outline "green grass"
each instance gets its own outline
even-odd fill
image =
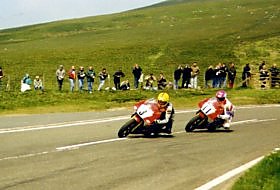
[[[237,181],[232,188],[232,190],[246,190],[250,189],[255,190],[275,190],[280,189],[280,152],[277,152],[272,154],[268,156],[258,164],[254,167],[250,169],[241,177]]]
[[[137,101],[153,97],[156,97],[159,92],[153,91],[141,91],[132,90],[130,91],[104,91],[98,92],[96,91],[92,94],[75,92],[71,93],[67,91],[62,92],[52,91],[43,93],[31,91],[26,93],[10,92],[4,92],[0,93],[1,102],[0,107],[0,114],[9,114],[32,113],[44,113],[67,112],[89,111],[109,109],[124,108],[131,110],[133,106]],[[227,89],[228,96],[235,105],[244,105],[248,104],[252,105],[259,104],[270,104],[272,103],[279,104],[279,90],[276,89],[264,90],[246,89],[238,88],[236,89]],[[192,109],[196,107],[198,102],[204,98],[214,96],[216,89],[208,89],[206,90],[203,89],[199,90],[170,90],[166,91],[170,94],[171,100],[176,109]]]
[[[277,0],[234,0],[224,1],[216,0],[180,1],[172,0],[153,6],[117,14],[62,21],[4,30],[0,30],[0,64],[3,68],[6,77],[3,82],[4,86],[10,80],[10,92],[1,92],[0,113],[34,110],[47,111],[65,111],[64,107],[68,107],[67,111],[100,109],[131,105],[134,101],[151,96],[155,96],[155,93],[147,92],[97,92],[92,95],[75,93],[68,93],[69,85],[66,79],[63,93],[58,93],[55,76],[55,72],[59,64],[64,65],[67,70],[73,65],[87,67],[92,65],[97,73],[105,66],[111,75],[121,66],[128,80],[133,81],[131,69],[136,62],[141,66],[145,74],[154,73],[157,77],[162,71],[169,81],[173,81],[173,72],[178,65],[197,61],[201,70],[199,85],[203,87],[203,75],[205,70],[210,64],[215,65],[219,62],[235,62],[238,72],[236,84],[240,86],[241,71],[244,64],[250,62],[253,68],[257,68],[258,64],[263,60],[267,60],[269,66],[273,63],[279,63],[280,36],[280,17],[279,4]],[[278,90],[259,91],[251,89],[247,90],[237,88],[230,92],[233,98],[237,95],[243,95],[235,100],[236,104],[273,103],[279,103],[279,98],[274,95]],[[46,92],[42,94],[33,92],[23,94],[19,92],[21,78],[28,72],[33,79],[37,74],[43,76]],[[214,95],[213,91],[201,91],[196,92],[190,91],[180,91],[176,92],[170,91],[173,101],[185,103],[187,106],[194,105],[193,101],[198,101],[203,94]],[[266,98],[267,93],[271,94],[271,99]],[[96,82],[94,89],[98,88]]]

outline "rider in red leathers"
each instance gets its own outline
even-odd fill
[[[173,107],[172,103],[169,102],[169,95],[166,93],[160,93],[158,96],[157,100],[159,108],[159,110],[161,113],[160,119],[156,120],[155,123],[158,126],[156,127],[161,127],[166,133],[171,134],[172,132],[172,127],[174,119],[173,120],[175,112]]]
[[[166,93],[160,93],[156,99],[151,98],[153,99],[144,100],[138,103],[150,102],[149,101],[156,103],[157,105],[160,116],[150,127],[150,132],[154,134],[161,132],[169,134],[173,133],[172,132],[172,127],[174,119],[174,116],[175,112],[172,103],[169,102],[169,95]],[[134,108],[137,109],[137,107]]]
[[[217,126],[221,126],[228,130],[230,129],[230,126],[232,118],[234,117],[235,107],[226,96],[227,96],[227,94],[224,90],[220,90],[216,92],[216,97],[211,99],[216,99],[219,104],[220,104],[219,109],[220,109],[222,114],[221,113],[218,117],[218,119],[211,123],[209,123],[207,127],[210,129],[216,128]],[[205,99],[203,102],[199,103],[202,104],[209,100],[211,98],[207,98],[209,99]]]

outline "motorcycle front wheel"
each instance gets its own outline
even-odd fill
[[[132,118],[124,124],[119,130],[118,133],[118,137],[121,138],[127,137],[131,132],[134,127],[138,125],[138,122],[133,118]]]
[[[191,132],[195,129],[199,128],[200,125],[204,125],[203,124],[206,120],[208,118],[202,118],[198,115],[197,115],[191,119],[187,124],[185,128],[186,133],[187,132]]]

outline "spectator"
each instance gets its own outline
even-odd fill
[[[86,76],[86,74],[84,70],[84,67],[82,66],[81,65],[77,75],[79,84],[79,91],[82,92],[84,87],[84,80]]]
[[[271,87],[276,87],[278,86],[279,88],[279,75],[280,71],[276,64],[272,64],[274,65],[269,69],[271,77]]]
[[[114,76],[114,81],[115,89],[118,90],[120,89],[120,78],[125,76],[125,75],[120,68],[119,70],[114,73],[113,78]]]
[[[129,80],[125,80],[121,82],[120,86],[120,90],[129,90],[130,89],[130,85]]]
[[[188,88],[190,86],[191,74],[192,70],[191,68],[188,64],[183,68],[182,73],[182,86],[180,87],[184,88]]]
[[[198,76],[200,72],[200,70],[198,66],[197,67],[197,62],[194,62],[191,67],[192,71],[191,78],[191,87],[195,89],[197,89],[198,85],[197,87],[198,81]]]
[[[2,80],[4,76],[3,71],[1,65],[0,67],[0,92],[1,90],[2,84]]]
[[[269,76],[269,72],[268,69],[267,69],[265,64],[263,65],[262,66],[259,72],[260,76],[261,88],[263,89],[267,88],[267,85],[269,84],[267,84]]]
[[[213,88],[219,88],[221,86],[220,83],[220,74],[221,70],[220,72],[221,68],[221,63],[218,63],[215,68],[214,70],[213,83]]]
[[[103,68],[101,72],[99,72],[99,77],[100,83],[99,84],[98,91],[100,91],[104,85],[105,84],[105,80],[108,78],[108,74],[106,68]]]
[[[225,63],[222,63],[220,70],[221,71],[220,76],[220,87],[222,88],[226,88],[226,86],[227,80],[226,82],[227,77],[228,69]]]
[[[249,85],[249,84],[251,77],[251,69],[249,63],[248,63],[244,66],[242,74],[242,87],[248,87]]]
[[[259,67],[259,71],[264,68],[262,67],[267,64],[266,63],[264,60],[260,63]]]
[[[95,71],[94,71],[92,66],[89,66],[88,70],[86,74],[88,87],[88,92],[91,93],[92,93],[93,89],[93,85],[95,77],[96,76]]]
[[[165,89],[167,85],[167,81],[164,76],[163,73],[160,73],[160,75],[158,81],[158,89],[161,90]]]
[[[135,89],[138,89],[139,85],[139,81],[142,74],[142,70],[140,66],[137,64],[135,64],[133,68],[132,72],[134,76],[134,85]]]
[[[24,92],[32,89],[31,88],[32,81],[29,75],[30,74],[25,74],[25,76],[23,78],[21,82],[21,92]]]
[[[70,85],[70,92],[74,92],[75,87],[76,75],[75,66],[72,66],[70,70],[68,72],[69,79]]]
[[[174,72],[174,89],[176,90],[179,88],[178,83],[179,85],[179,80],[180,80],[182,72],[182,67],[180,64],[178,67]]]
[[[228,72],[228,76],[229,88],[233,88],[234,86],[235,76],[236,78],[236,73],[235,64],[234,63],[230,63],[230,66]]]
[[[146,77],[145,76],[145,81],[146,83],[144,89],[147,90],[157,90],[157,89],[154,85],[154,84],[157,80],[155,76],[154,76],[152,72],[151,74]]]
[[[215,74],[214,70],[212,65],[210,65],[205,72],[205,88],[212,88],[213,86],[213,78]]]
[[[65,71],[63,65],[60,65],[56,72],[57,81],[58,83],[58,88],[60,92],[62,89],[62,87],[65,75]]]
[[[33,82],[34,88],[34,90],[39,90],[43,91],[43,85],[42,81],[39,76],[36,76]]]

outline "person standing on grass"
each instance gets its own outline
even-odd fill
[[[142,70],[140,66],[137,64],[136,63],[132,70],[132,72],[134,76],[134,85],[135,89],[138,89],[139,83],[140,78],[142,74]]]
[[[0,67],[0,92],[1,90],[2,84],[2,80],[4,76],[3,71],[1,65]]]
[[[279,83],[280,79],[279,77],[280,69],[278,68],[276,63],[274,63],[270,69],[269,68],[271,79],[271,87],[273,88],[278,86],[279,88]]]
[[[177,90],[179,87],[179,81],[181,77],[182,71],[182,67],[180,64],[174,72],[174,90]]]
[[[195,89],[199,88],[198,87],[198,76],[200,72],[200,70],[197,64],[197,62],[193,62],[192,66],[191,67],[192,71],[191,82],[191,87]]]
[[[215,74],[215,72],[212,65],[211,64],[205,72],[205,88],[212,88],[213,86],[213,78]]]
[[[79,84],[79,91],[82,92],[83,90],[84,84],[84,80],[86,76],[86,74],[84,70],[84,67],[82,66],[81,65],[77,75],[78,80]]]
[[[75,87],[76,75],[75,66],[72,66],[70,70],[68,72],[69,79],[70,85],[70,92],[74,92]]]
[[[65,71],[63,65],[60,65],[56,72],[56,76],[58,84],[58,88],[60,92],[62,89],[62,87],[65,75],[66,72]]]
[[[86,74],[87,78],[88,90],[89,93],[92,93],[93,89],[93,85],[95,77],[95,75],[96,75],[94,70],[92,66],[89,66],[88,70]]]
[[[106,68],[103,68],[101,72],[99,72],[99,77],[100,83],[99,84],[98,91],[100,91],[104,85],[105,84],[105,80],[108,78],[108,74]]]
[[[122,71],[121,69],[120,69],[116,71],[113,76],[114,77],[114,81],[115,89],[118,90],[120,89],[120,78],[125,76],[125,75]]]
[[[246,87],[245,88],[249,86],[249,84],[251,77],[251,68],[249,63],[248,63],[243,67],[242,78],[243,83],[242,81],[242,87]]]
[[[182,72],[182,83],[181,88],[189,88],[191,78],[191,74],[192,70],[190,66],[187,64],[186,65],[183,69]]]
[[[230,63],[229,69],[228,72],[228,76],[229,88],[233,88],[234,87],[234,83],[236,75],[235,63],[234,65],[234,63]]]

